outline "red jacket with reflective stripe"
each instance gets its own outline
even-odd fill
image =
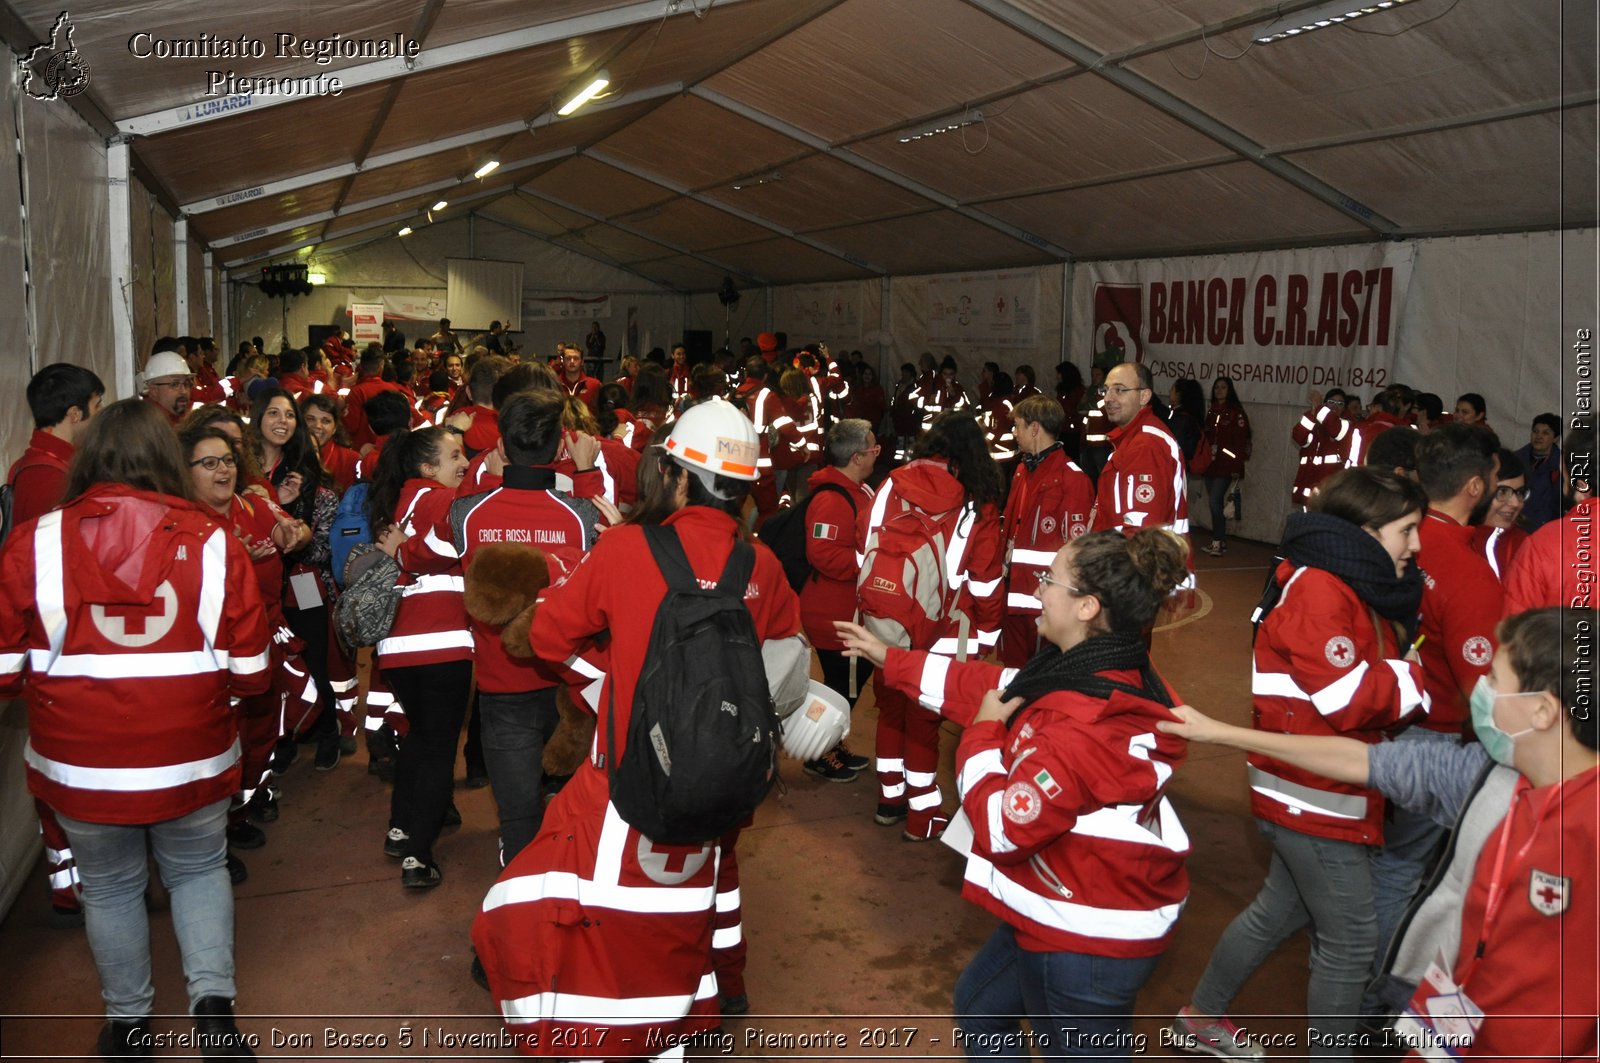
[[[1407,650],[1396,627],[1375,614],[1343,580],[1325,570],[1281,562],[1275,576],[1284,587],[1278,604],[1266,617],[1256,635],[1252,668],[1252,698],[1255,729],[1275,733],[1350,737],[1370,744],[1383,740],[1386,731],[1414,711],[1428,709],[1421,665],[1402,659]],[[1381,843],[1384,800],[1375,791],[1325,778],[1261,754],[1247,757],[1253,815],[1307,835],[1373,845]]]
[[[1006,613],[1038,614],[1041,605],[1035,596],[1040,574],[1047,569],[1061,545],[1086,533],[1094,502],[1094,484],[1058,445],[1043,457],[1035,469],[1029,470],[1026,458],[1019,461],[1010,488],[1002,524],[1008,562]]]
[[[1163,792],[1186,752],[1186,741],[1157,731],[1156,722],[1171,718],[1166,707],[1119,691],[1106,701],[1068,690],[1047,694],[1020,710],[1008,726],[995,721],[971,722],[986,691],[1007,685],[1017,671],[982,662],[958,663],[934,654],[890,649],[883,673],[887,683],[965,727],[956,755],[957,788],[975,837],[964,875],[963,896],[1016,927],[1019,945],[1033,951],[1069,951],[1124,958],[1160,955],[1167,946],[1187,895],[1186,859],[1190,841]],[[1135,687],[1141,682],[1136,671],[1110,671],[1104,677]]]
[[[1298,464],[1290,498],[1294,504],[1304,506],[1321,483],[1344,467],[1351,424],[1325,405],[1305,411],[1291,430],[1291,437],[1299,452]]]
[[[1552,606],[1584,608],[1592,605],[1597,576],[1595,559],[1596,523],[1600,510],[1600,500],[1590,499],[1576,505],[1562,517],[1548,522],[1533,533],[1518,552],[1505,579],[1505,597],[1503,615],[1508,616],[1531,609]]]
[[[806,502],[806,557],[814,573],[799,593],[803,629],[809,641],[820,649],[843,650],[843,644],[833,626],[833,621],[853,619],[855,611],[856,589],[865,541],[865,527],[875,494],[869,486],[854,481],[837,467],[830,466],[813,473],[807,482],[811,494]],[[856,508],[852,511],[850,501],[833,490],[817,490],[823,484],[833,484],[852,495]]]
[[[1109,438],[1114,449],[1099,478],[1095,517],[1090,530],[1120,529],[1127,535],[1148,527],[1167,526],[1179,534],[1187,534],[1189,526],[1185,464],[1177,441],[1149,408],[1145,406],[1128,424],[1110,429]]]
[[[1486,559],[1472,548],[1473,527],[1457,524],[1453,519],[1431,508],[1418,528],[1422,548],[1415,559],[1424,573],[1420,654],[1433,707],[1422,725],[1460,737],[1470,719],[1469,697],[1479,675],[1488,676],[1495,645],[1495,629],[1504,607],[1505,592]]]
[[[1212,462],[1203,475],[1208,478],[1243,477],[1245,473],[1245,463],[1251,458],[1252,434],[1249,420],[1243,409],[1224,403],[1213,403],[1208,411],[1203,443],[1213,448]]]
[[[412,538],[423,537],[423,541],[403,543],[396,559],[403,571],[401,583],[404,589],[390,634],[375,647],[380,666],[387,669],[474,659],[474,643],[464,608],[464,582],[459,559],[439,570],[427,560],[430,544],[426,540],[446,518],[455,493],[432,479],[414,478],[405,483],[394,516]],[[440,541],[440,553],[447,555],[453,548]]]
[[[64,815],[94,823],[142,824],[180,817],[234,793],[240,782],[237,719],[229,697],[245,698],[269,689],[269,634],[249,557],[237,538],[186,502],[117,485],[96,487],[67,506],[16,528],[0,558],[0,696],[25,696],[30,734],[24,753],[30,792]]]

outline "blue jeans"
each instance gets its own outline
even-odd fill
[[[1226,519],[1224,512],[1226,497],[1231,490],[1234,480],[1230,477],[1216,477],[1206,476],[1204,480],[1207,492],[1211,522],[1211,537],[1214,542],[1226,542]]]
[[[226,865],[227,798],[173,820],[146,825],[96,824],[58,816],[69,837],[81,877],[87,937],[101,981],[108,1019],[136,1020],[153,1014],[155,993],[151,977],[149,928],[145,905],[148,870],[146,838],[170,895],[173,926],[180,948],[190,1005],[207,996],[235,997],[233,891]]]
[[[1136,1043],[1131,1025],[1137,994],[1157,966],[1160,956],[1126,959],[1071,952],[1035,952],[1019,947],[1012,927],[1002,924],[975,956],[956,982],[955,1005],[961,1043],[969,1059],[1026,1058],[1034,1045],[1043,1058],[1130,1059]],[[1021,1031],[1019,1019],[1029,1018],[1031,1037]]]
[[[1264,820],[1257,820],[1258,829],[1271,841],[1274,850],[1267,877],[1255,899],[1224,931],[1192,996],[1193,1005],[1201,1014],[1223,1016],[1247,979],[1292,933],[1309,926],[1311,949],[1307,1012],[1309,1032],[1309,1054],[1314,1057],[1347,1058],[1372,960],[1378,946],[1369,846],[1303,834]]]
[[[498,811],[503,864],[508,864],[535,837],[541,825],[544,808],[542,785],[542,754],[560,719],[556,705],[556,687],[517,693],[479,692],[483,755]]]

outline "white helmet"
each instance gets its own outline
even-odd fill
[[[193,374],[184,358],[174,351],[161,351],[151,356],[146,363],[142,372],[143,381],[147,384],[152,381],[180,377],[192,377]]]
[[[810,698],[802,708],[784,719],[782,729],[782,744],[785,752],[796,759],[804,761],[815,760],[838,744],[848,731],[849,717],[849,705],[841,695],[816,680],[810,680]]]
[[[753,424],[747,417],[725,400],[715,398],[689,408],[678,417],[665,444],[666,451],[680,463],[715,474],[745,481],[757,481],[759,448]]]

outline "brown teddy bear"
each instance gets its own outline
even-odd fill
[[[539,593],[550,584],[549,563],[539,548],[514,544],[494,544],[476,552],[465,575],[465,609],[470,616],[486,625],[500,628],[500,638],[507,653],[514,658],[533,658],[530,635]],[[545,772],[554,776],[572,775],[589,751],[595,728],[595,716],[573,700],[568,686],[560,685],[556,700],[561,723],[544,748],[543,765]]]

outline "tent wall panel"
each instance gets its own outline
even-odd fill
[[[728,313],[714,293],[701,293],[685,298],[686,329],[705,329],[711,332],[714,349],[726,344],[738,355],[740,338],[748,337],[754,340],[758,333],[766,330],[769,317],[768,289],[741,289],[739,302]]]
[[[929,276],[895,277],[891,284],[890,347],[885,357],[885,371],[880,374],[886,391],[890,390],[901,362],[916,362],[923,351],[931,352],[937,361],[950,354],[957,361],[962,379],[970,389],[975,388],[983,361],[997,360],[1007,372],[1019,364],[1031,364],[1038,374],[1040,388],[1048,391],[1053,386],[1055,365],[1062,359],[1060,338],[1063,332],[1063,289],[1065,270],[1061,265],[1036,266],[1039,278],[1035,345],[1029,347],[998,350],[935,345],[929,342]]]
[[[183,332],[197,337],[213,335],[213,328],[207,310],[206,276],[204,264],[204,250],[200,243],[191,236],[188,242],[187,254],[188,298],[188,322]],[[217,368],[220,372],[226,365],[225,359]]]
[[[119,398],[113,348],[112,317],[115,307],[111,286],[105,141],[67,108],[26,100],[24,111],[24,147],[30,192],[29,212],[32,281],[36,306],[38,363],[70,361],[94,370],[110,390],[106,400]],[[166,234],[169,256],[172,236],[169,222]]]

